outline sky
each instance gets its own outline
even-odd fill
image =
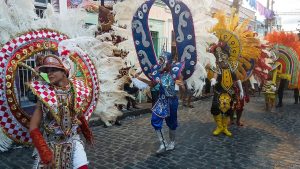
[[[276,12],[298,12],[299,14],[297,15],[280,15],[281,19],[282,27],[285,31],[295,31],[298,27],[300,30],[300,0],[274,0],[275,2],[273,6],[273,10]],[[243,0],[243,6],[250,9],[254,10],[255,9],[251,8],[246,0]],[[264,17],[262,16],[257,12],[256,13],[257,19],[261,21],[263,21]],[[267,0],[256,0],[258,1],[266,7],[267,5]],[[298,25],[299,23],[299,27]]]

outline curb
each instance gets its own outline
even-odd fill
[[[117,120],[123,120],[128,117],[132,117],[139,116],[145,114],[151,113],[151,109],[149,108],[145,108],[147,109],[136,109],[131,111],[127,111],[123,112],[123,115],[118,117],[117,116]],[[94,127],[98,126],[105,125],[105,124],[101,119],[100,117],[95,117],[90,119],[89,124],[90,127]]]
[[[151,109],[150,108],[146,108],[144,109],[136,109],[131,111],[127,111],[123,112],[123,115],[118,117],[117,120],[123,120],[127,118],[128,117],[134,117],[139,116],[145,114],[151,113]],[[102,126],[100,125],[104,126],[105,124],[101,119],[100,117],[94,117],[92,118],[91,118],[89,122],[89,126],[91,127]],[[207,95],[209,96],[205,96],[194,98],[192,98],[192,102],[198,101],[200,100],[204,100],[209,98],[213,96],[211,95]]]

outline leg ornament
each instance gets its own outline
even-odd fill
[[[166,150],[168,151],[176,149],[175,148],[175,142],[176,134],[176,130],[173,130],[169,129],[169,136],[170,142],[167,147]]]
[[[156,130],[157,135],[159,139],[160,145],[157,151],[155,152],[159,154],[160,153],[164,152],[166,149],[166,144],[165,140],[163,136],[163,134],[161,130]]]
[[[215,115],[214,118],[215,121],[217,125],[217,128],[213,131],[213,135],[217,136],[218,135],[223,131],[223,129],[222,116],[220,113],[219,115]]]
[[[231,135],[232,137],[232,133],[228,130],[227,126],[228,128],[229,117],[228,117],[224,115],[222,120],[223,124],[223,132],[225,135],[230,137]]]

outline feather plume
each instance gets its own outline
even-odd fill
[[[279,32],[273,32],[271,33],[266,35],[265,39],[270,43],[268,44],[279,44],[292,48],[297,54],[300,59],[300,41],[298,39],[297,35],[293,33]]]
[[[235,14],[233,9],[232,14],[229,18],[228,18],[224,12],[220,11],[219,11],[213,16],[219,21],[217,25],[213,28],[213,31],[222,30],[226,30],[230,32],[234,35],[237,36],[241,50],[240,57],[242,58],[236,58],[232,60],[236,60],[239,62],[237,71],[237,75],[239,79],[243,80],[243,81],[250,77],[246,77],[247,68],[251,68],[250,63],[248,60],[253,59],[257,61],[261,54],[260,41],[255,33],[247,29],[248,25],[249,25],[250,19],[246,19],[241,23],[239,25],[239,15]]]
[[[115,121],[117,117],[122,115],[122,112],[116,108],[115,104],[121,104],[126,105],[127,101],[126,102],[125,96],[129,96],[123,89],[123,85],[126,80],[126,76],[118,79],[119,73],[119,69],[126,66],[124,64],[124,60],[120,57],[116,57],[112,56],[112,51],[117,48],[112,42],[106,41],[101,41],[96,38],[90,37],[80,37],[72,39],[65,40],[60,43],[61,47],[71,51],[75,51],[79,53],[83,51],[88,54],[97,68],[97,72],[99,80],[100,86],[99,100],[97,106],[93,115],[96,117],[100,117],[103,122],[110,127],[111,122]]]
[[[298,62],[293,64],[297,65],[298,69],[300,67],[299,63],[300,57],[300,42],[298,38],[297,34],[285,32],[272,32],[268,34],[267,34],[265,38],[269,43],[271,46],[278,44],[278,45],[282,45],[286,47],[291,49],[291,51],[295,53],[297,56]],[[300,76],[299,69],[296,73],[295,71],[293,76],[293,73],[292,75],[296,80],[295,84],[290,83],[289,86],[291,88],[300,88]],[[286,64],[288,64],[287,62]]]

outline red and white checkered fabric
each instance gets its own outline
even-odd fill
[[[47,104],[54,112],[58,113],[58,104],[57,99],[54,88],[44,81],[34,81],[30,83],[30,85],[32,89],[42,100],[42,102]],[[83,104],[83,103],[87,101],[90,94],[90,92],[89,88],[85,85],[84,81],[76,79],[72,79],[72,82],[74,86],[76,93],[75,97],[76,101],[76,109],[81,109]]]
[[[87,67],[88,67],[90,74],[92,77],[92,87],[93,85],[92,92],[92,96],[93,96],[89,106],[85,113],[86,119],[88,120],[90,118],[96,107],[99,95],[100,89],[98,78],[97,72],[94,65],[91,60],[88,56],[87,54],[83,54],[85,55],[81,56],[82,58],[85,62]]]
[[[27,128],[19,123],[13,115],[8,105],[7,100],[5,96],[6,92],[6,81],[5,77],[7,73],[8,69],[6,66],[11,59],[13,59],[15,53],[20,52],[19,50],[22,46],[30,44],[37,40],[50,40],[58,42],[68,38],[64,35],[52,30],[42,29],[41,30],[33,31],[24,34],[7,42],[0,50],[0,122],[1,126],[10,138],[16,141],[21,142],[31,142],[30,137]]]
[[[86,103],[87,101],[88,96],[89,98],[90,92],[89,88],[85,85],[84,81],[75,79],[72,79],[72,82],[74,86],[76,93],[76,109],[80,109],[85,101]],[[84,111],[83,113],[85,113]]]
[[[49,85],[48,84],[47,82],[43,81],[34,81],[29,83],[34,93],[36,93],[43,101],[43,103],[47,103],[52,110],[57,113],[58,113],[58,104],[57,99],[54,88]]]
[[[26,142],[30,141],[30,137],[29,132],[28,133],[26,128],[25,130],[21,127],[15,125],[19,125],[12,120],[15,118],[11,118],[9,113],[7,113],[9,110],[8,106],[5,106],[5,104],[2,99],[1,101],[0,99],[0,123],[5,132],[11,137],[12,137],[17,140],[22,140],[20,141]]]

